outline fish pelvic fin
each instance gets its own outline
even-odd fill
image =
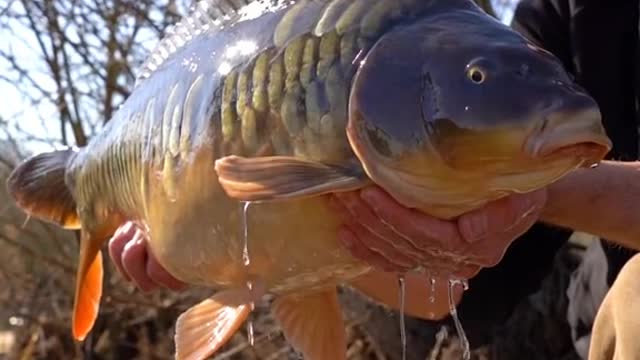
[[[13,197],[17,205],[28,214],[42,220],[47,221],[68,229],[77,229],[81,227],[74,198],[65,181],[65,176],[68,162],[75,152],[72,148],[38,154],[24,161],[15,168],[7,180],[8,193]]]
[[[434,285],[434,293],[431,292],[430,277],[424,274],[409,272],[404,275],[405,284],[404,307],[404,313],[410,316],[430,320],[441,320],[449,315],[447,291],[449,285],[448,281],[439,279]],[[399,295],[398,274],[376,270],[372,271],[349,282],[348,285],[377,303],[392,309],[399,311],[401,308]],[[462,290],[457,287],[454,291],[455,302],[459,302],[462,296]],[[433,302],[427,300],[434,295]]]
[[[195,305],[180,315],[177,321],[174,340],[176,349],[175,360],[200,360],[208,357],[217,351],[230,340],[233,335],[247,318],[251,310],[250,302],[237,302],[236,291],[228,290],[220,293]]]
[[[341,310],[337,296],[336,287],[327,290],[306,295],[300,295],[294,294],[276,299],[272,305],[272,313],[280,325],[286,338],[292,346],[303,354],[305,359],[314,360],[323,360],[327,359],[346,360],[346,333]]]
[[[277,156],[248,158],[232,155],[216,160],[215,167],[219,182],[229,197],[242,201],[271,201],[315,196],[335,192],[341,192],[359,189],[369,184],[370,180],[363,172],[287,156]]]
[[[83,341],[92,328],[98,315],[102,293],[103,273],[103,263],[102,254],[100,249],[103,244],[109,237],[103,236],[95,236],[82,229],[81,234],[79,262],[77,272],[75,297],[74,302],[72,325],[73,336],[76,340]]]

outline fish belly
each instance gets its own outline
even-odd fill
[[[249,281],[261,281],[270,291],[281,292],[318,287],[339,283],[366,273],[370,268],[352,257],[338,242],[337,235],[340,220],[323,197],[314,197],[278,202],[249,204],[246,213],[246,241],[244,214],[245,203],[229,198],[219,184],[213,167],[214,159],[209,155],[203,155],[181,173],[174,186],[179,192],[168,197],[160,181],[150,181],[148,199],[148,213],[145,220],[150,233],[150,249],[161,264],[175,277],[187,283],[215,288],[244,286]],[[249,261],[247,265],[244,254]]]

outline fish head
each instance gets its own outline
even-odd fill
[[[369,176],[403,204],[445,217],[450,217],[511,193],[529,192],[549,184],[577,168],[595,165],[606,156],[612,145],[604,130],[598,105],[585,91],[573,81],[558,59],[492,18],[475,11],[453,11],[390,31],[375,44],[361,63],[353,82],[349,105],[348,137],[352,147]]]

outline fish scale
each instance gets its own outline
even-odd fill
[[[340,61],[340,49],[341,41],[334,30],[322,38],[306,34],[294,40],[274,58],[277,49],[270,48],[260,53],[255,61],[243,66],[241,71],[232,71],[224,80],[224,93],[221,106],[224,148],[250,155],[254,155],[259,148],[264,149],[264,145],[270,145],[271,151],[260,155],[269,155],[273,154],[286,155],[293,153],[318,159],[328,147],[322,143],[322,139],[332,139],[345,140],[344,128],[346,117],[346,105],[347,89],[350,78],[343,76],[344,67]],[[286,128],[286,137],[272,135],[271,129]],[[229,145],[240,140],[243,144],[242,149]],[[326,123],[336,121],[335,126],[322,126],[321,119]],[[353,47],[344,47],[348,54],[354,54]],[[351,62],[346,70],[352,75]],[[313,146],[325,150],[312,151]],[[336,159],[340,159],[341,154],[335,154]],[[283,143],[283,139],[290,139],[288,143]]]
[[[301,1],[285,12],[275,29],[274,44],[287,43],[282,50],[272,46],[258,53],[255,59],[232,70],[223,80],[223,91],[221,107],[222,139],[220,146],[225,154],[255,155],[260,148],[262,156],[275,154],[307,156],[312,159],[321,159],[328,149],[334,149],[333,144],[344,143],[345,135],[343,130],[346,123],[347,99],[348,87],[356,67],[354,60],[359,51],[366,51],[372,39],[383,30],[384,24],[398,19],[407,8],[416,6],[415,13],[420,9],[419,3],[411,1],[392,3],[385,2],[384,6],[369,7],[366,0],[351,1]],[[304,7],[324,5],[323,11],[315,12],[315,21],[306,20],[302,22],[306,28],[304,31],[294,26],[298,17],[307,14]],[[338,160],[350,155],[350,151],[343,147],[327,157],[333,160]],[[328,147],[323,140],[333,142]],[[301,34],[292,38],[292,33]],[[325,104],[329,109],[318,105]]]

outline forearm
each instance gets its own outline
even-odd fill
[[[600,166],[594,169],[581,169],[560,180],[549,187],[548,200],[547,205],[542,213],[541,220],[548,223],[588,233],[605,238],[622,246],[640,250],[640,162],[603,161]]]

